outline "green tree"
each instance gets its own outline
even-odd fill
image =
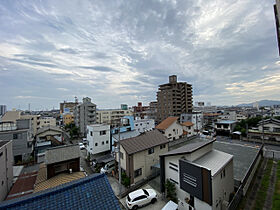
[[[166,192],[166,198],[173,201],[173,202],[177,203],[178,201],[176,191],[176,187],[174,183],[170,182],[171,181],[167,179],[166,184],[165,182]]]

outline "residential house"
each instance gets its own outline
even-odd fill
[[[249,129],[248,132],[248,139],[254,140],[260,142],[262,142],[264,136],[264,142],[273,144],[275,143],[279,144],[280,142],[280,120],[274,119],[275,118],[271,118],[259,122],[257,126],[257,129]]]
[[[203,113],[201,112],[194,112],[192,113],[184,113],[180,115],[180,122],[183,123],[188,121],[192,123],[193,123],[193,127],[195,132],[198,132],[202,130],[203,128]]]
[[[16,120],[21,119],[21,111],[8,111],[2,116],[1,121],[2,122],[14,122],[15,124]]]
[[[6,197],[13,183],[13,156],[12,145],[12,141],[1,141],[0,139],[0,183],[1,181],[0,190],[0,202],[4,200]]]
[[[0,140],[13,140],[13,144],[12,145],[13,149],[14,163],[16,163],[29,160],[33,152],[33,142],[34,138],[33,134],[33,130],[31,126],[31,121],[29,120],[23,120],[19,119],[15,121],[17,122],[1,122],[0,125]]]
[[[215,130],[217,135],[229,135],[233,133],[235,127],[237,122],[235,121],[226,120],[222,120],[215,123]]]
[[[120,163],[122,171],[124,171],[129,178],[130,178],[131,184],[136,183],[154,174],[158,168],[159,160],[159,155],[166,153],[168,150],[168,144],[169,140],[160,132],[157,129],[152,131],[146,132],[136,137],[131,138],[122,140],[120,140]],[[116,161],[118,161],[118,152],[116,156]]]
[[[93,155],[105,152],[111,151],[111,146],[112,148],[111,142],[111,138],[110,125],[95,124],[93,125],[88,125],[87,128],[87,147],[86,145],[87,152],[88,154]]]
[[[215,210],[225,209],[226,203],[229,203],[230,194],[234,192],[233,161],[233,156],[229,154],[213,149],[213,140],[211,141],[205,141],[196,143],[188,144],[179,148],[160,155],[160,185],[162,193],[166,192],[165,184],[168,180],[174,184],[176,188],[176,192],[178,200],[179,209],[194,210],[194,209]]]
[[[156,130],[157,129],[163,133],[170,141],[178,139],[182,137],[183,135],[183,129],[182,125],[178,122],[179,117],[169,117],[164,120],[158,125],[156,126]]]
[[[195,135],[194,128],[194,124],[192,122],[188,121],[185,122],[181,124],[183,127],[183,136],[188,137]]]

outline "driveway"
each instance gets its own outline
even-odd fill
[[[162,209],[167,202],[165,200],[161,194],[156,190],[158,197],[158,198],[157,202],[153,204],[149,204],[146,206],[140,208],[138,209],[145,210],[158,210]],[[125,197],[120,200],[120,201],[125,208],[128,209],[126,206],[125,199],[126,201],[126,197]],[[140,188],[143,189],[154,189],[148,184],[147,184]]]

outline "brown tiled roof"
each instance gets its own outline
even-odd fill
[[[184,126],[193,126],[194,124],[192,122],[188,121],[181,124]]]
[[[202,115],[207,116],[218,116],[222,114],[218,113],[205,113]]]
[[[164,130],[168,128],[171,124],[178,120],[179,117],[169,117],[167,118],[160,123],[160,124],[155,127],[160,130]]]
[[[168,143],[169,141],[160,131],[156,130],[153,130],[142,134],[139,136],[122,140],[120,140],[120,143],[121,145],[128,154],[132,154],[160,145]]]
[[[18,178],[17,180],[10,191],[6,199],[7,200],[13,199],[15,198],[24,196],[33,192],[36,179],[37,175],[37,172],[33,172],[31,173],[21,174]]]

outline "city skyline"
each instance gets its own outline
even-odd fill
[[[0,90],[1,104],[6,104],[8,109],[15,108],[28,109],[28,104],[31,103],[31,109],[56,109],[63,100],[73,101],[76,95],[80,102],[83,97],[90,97],[98,108],[116,108],[125,103],[131,106],[142,100],[143,105],[156,100],[156,93],[160,84],[168,83],[168,76],[175,74],[180,82],[192,84],[194,101],[210,102],[214,105],[234,105],[266,99],[279,100],[280,73],[273,5],[275,1],[220,1],[128,1],[95,2],[89,1],[24,1],[0,2]]]

